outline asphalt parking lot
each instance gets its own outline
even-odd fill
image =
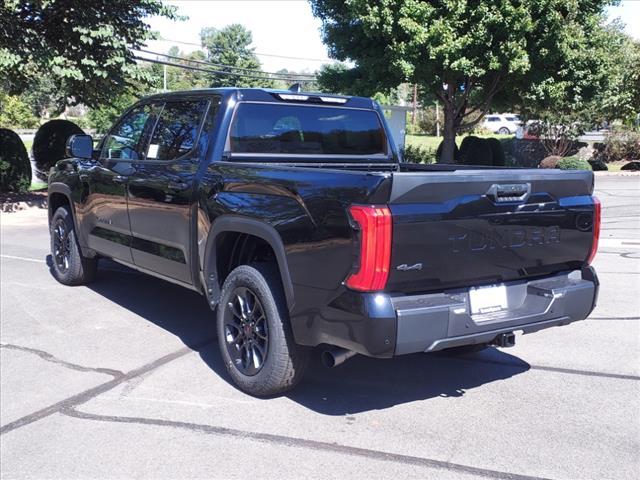
[[[589,320],[519,338],[512,349],[493,349],[461,357],[420,354],[385,361],[359,357],[329,371],[317,361],[298,390],[278,398],[259,400],[240,393],[227,381],[214,338],[214,317],[198,294],[110,263],[102,262],[98,280],[89,287],[65,287],[55,282],[47,267],[48,235],[44,209],[1,214],[0,470],[2,478],[315,478],[553,478],[564,479],[637,478],[640,467],[640,176],[597,176],[596,192],[603,204],[603,233],[595,263],[602,284],[599,305]]]

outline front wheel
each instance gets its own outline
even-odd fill
[[[94,279],[97,268],[97,258],[89,258],[82,256],[78,243],[71,212],[66,206],[61,206],[55,211],[50,224],[52,271],[55,278],[61,283],[67,285],[80,285],[89,283]]]
[[[293,387],[301,380],[308,361],[308,350],[294,342],[287,312],[287,308],[279,274],[274,265],[266,263],[239,266],[230,273],[224,283],[217,311],[217,324],[219,347],[227,370],[236,385],[245,392],[257,396],[267,396],[281,393]]]
[[[501,127],[498,131],[499,134],[507,135],[511,133],[509,129],[505,127]]]

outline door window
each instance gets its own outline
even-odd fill
[[[139,160],[143,158],[144,138],[145,127],[152,111],[151,105],[141,105],[134,108],[122,118],[105,139],[100,157],[108,159],[116,159]]]
[[[202,119],[208,104],[207,99],[197,101],[186,101],[166,103],[161,113],[151,139],[147,154],[147,160],[163,160],[168,161],[177,159],[189,153],[195,148]]]

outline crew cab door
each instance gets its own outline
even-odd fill
[[[191,211],[200,159],[205,156],[211,128],[203,126],[210,110],[217,108],[217,102],[210,102],[211,98],[192,98],[170,99],[154,105],[158,112],[157,122],[151,134],[144,160],[135,163],[128,182],[128,208],[132,234],[132,256],[135,265],[188,284],[192,284]]]
[[[143,156],[146,135],[152,123],[152,106],[143,104],[134,107],[119,120],[102,142],[98,161],[90,164],[79,174],[88,191],[83,210],[83,228],[88,234],[87,242],[89,247],[106,256],[132,264],[131,245],[131,231],[127,208],[126,185],[135,168],[133,164]]]

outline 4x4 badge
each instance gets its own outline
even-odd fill
[[[402,271],[418,270],[422,270],[422,263],[416,263],[412,265],[402,264],[396,267],[397,270]]]

